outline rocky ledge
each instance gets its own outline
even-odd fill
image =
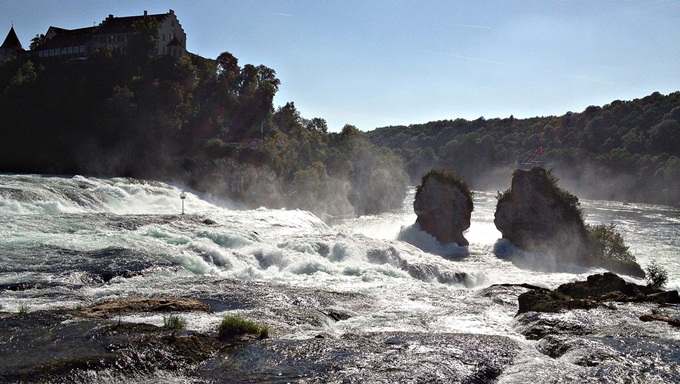
[[[575,309],[590,309],[602,306],[610,306],[612,302],[644,302],[664,304],[680,304],[680,299],[676,290],[668,291],[627,282],[616,274],[608,272],[602,274],[591,275],[584,281],[564,284],[553,290],[534,288],[518,296],[518,314],[532,311],[537,312],[557,312]],[[651,315],[645,315],[643,321],[650,321],[654,320],[663,321],[676,326],[680,325],[679,320],[665,316],[657,316]]]
[[[199,311],[209,311],[209,306],[197,300],[176,298],[140,298],[111,301],[77,309],[36,311],[14,314],[0,312],[0,355],[13,357],[0,360],[0,382],[50,382],[59,377],[68,377],[76,382],[79,374],[86,375],[87,371],[111,370],[123,372],[184,369],[208,358],[216,352],[234,344],[236,340],[222,339],[213,335],[182,331],[148,324],[121,322],[119,316],[146,313],[163,313],[174,314]]]
[[[134,382],[176,381],[193,382],[459,382],[471,383],[494,381],[512,364],[521,347],[509,337],[493,335],[389,332],[351,333],[340,335],[321,333],[315,336],[296,339],[259,338],[252,336],[222,337],[215,331],[191,331],[143,323],[126,322],[124,316],[157,317],[158,313],[169,315],[205,316],[202,312],[210,310],[205,301],[191,299],[167,298],[136,298],[110,301],[81,308],[44,310],[16,313],[0,313],[0,382],[17,382],[28,383],[124,381],[128,378]],[[359,295],[294,289],[288,291],[295,299],[284,310],[278,301],[276,307],[263,307],[264,312],[297,327],[304,323],[324,329],[329,321],[341,321],[352,317],[351,313],[317,306],[331,298],[359,301]],[[244,289],[241,282],[233,282],[251,295],[269,287],[255,282]],[[217,308],[224,308],[224,302],[208,301]]]

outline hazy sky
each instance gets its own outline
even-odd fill
[[[442,119],[546,116],[581,111],[590,105],[603,105],[613,101],[638,99],[656,91],[665,94],[680,90],[680,0],[487,1],[307,0],[192,1],[0,0],[0,33],[3,40],[12,23],[25,48],[36,34],[46,32],[49,26],[77,28],[99,24],[109,13],[118,16],[164,13],[173,8],[187,34],[187,50],[212,59],[227,50],[239,59],[239,64],[263,64],[275,70],[282,84],[274,102],[276,107],[292,100],[304,118],[324,117],[333,132],[348,123],[368,131],[380,126],[419,123]]]

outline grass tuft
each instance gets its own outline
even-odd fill
[[[29,309],[28,305],[24,304],[21,304],[18,314],[21,316],[24,316],[28,314],[29,310]]]
[[[245,320],[238,317],[229,315],[223,319],[218,328],[218,332],[220,336],[224,337],[237,336],[247,334],[251,334],[259,336],[261,338],[269,338],[269,328],[251,321]]]
[[[172,316],[162,318],[164,319],[164,328],[166,328],[174,330],[182,330],[186,328],[186,323],[185,319],[177,315],[170,315]]]

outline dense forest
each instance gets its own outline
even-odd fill
[[[64,61],[27,54],[0,64],[0,172],[136,177],[181,183],[197,190],[252,207],[265,206],[307,209],[323,217],[380,212],[401,206],[408,181],[400,158],[370,143],[367,135],[348,124],[338,133],[329,133],[323,118],[303,119],[292,102],[275,110],[272,101],[280,83],[274,70],[263,65],[239,65],[237,58],[225,51],[215,61],[190,54],[181,58],[153,57],[145,54],[156,42],[151,34],[143,32],[156,29],[141,25],[124,54],[110,50],[99,51],[85,60]]]
[[[580,197],[680,205],[680,91],[666,95],[657,93],[630,101],[614,101],[604,106],[591,106],[580,112],[568,112],[563,115],[522,119],[510,117],[505,119],[449,120],[406,126],[395,126],[380,128],[368,133],[373,144],[394,150],[403,160],[411,181],[415,183],[432,167],[441,168],[458,174],[476,190],[504,190],[509,186],[512,173],[515,169],[541,164],[550,169],[560,178],[560,184]]]

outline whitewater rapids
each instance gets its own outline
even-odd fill
[[[106,300],[133,297],[173,296],[198,298],[212,305],[213,313],[187,315],[187,328],[199,332],[213,331],[223,316],[233,313],[268,324],[272,340],[253,347],[227,365],[240,376],[226,378],[203,366],[196,371],[203,374],[162,372],[164,382],[245,381],[445,381],[457,373],[469,381],[491,376],[500,382],[564,382],[594,379],[609,382],[674,382],[680,379],[679,333],[666,324],[642,324],[637,318],[652,306],[621,305],[618,311],[595,310],[516,318],[519,288],[492,285],[526,283],[551,288],[601,272],[572,266],[535,264],[535,255],[519,251],[501,238],[493,223],[495,192],[475,192],[471,228],[465,234],[471,246],[441,245],[414,225],[412,188],[401,211],[340,221],[329,225],[308,212],[296,210],[236,209],[233,205],[175,185],[122,178],[53,177],[34,175],[0,175],[0,311],[11,312],[72,308]],[[581,201],[589,224],[614,222],[643,268],[654,260],[669,271],[668,289],[680,288],[680,263],[677,252],[680,242],[680,211],[670,207],[602,201]],[[547,319],[587,330],[584,337],[566,332],[559,337],[568,338],[569,352],[556,356],[545,351],[551,346],[525,338],[525,329]],[[163,325],[163,318],[157,315],[122,316],[119,320]],[[487,358],[490,376],[481,376],[471,367]],[[101,371],[92,382],[121,379]],[[186,193],[183,216],[180,195]],[[149,379],[142,374],[126,381]]]

